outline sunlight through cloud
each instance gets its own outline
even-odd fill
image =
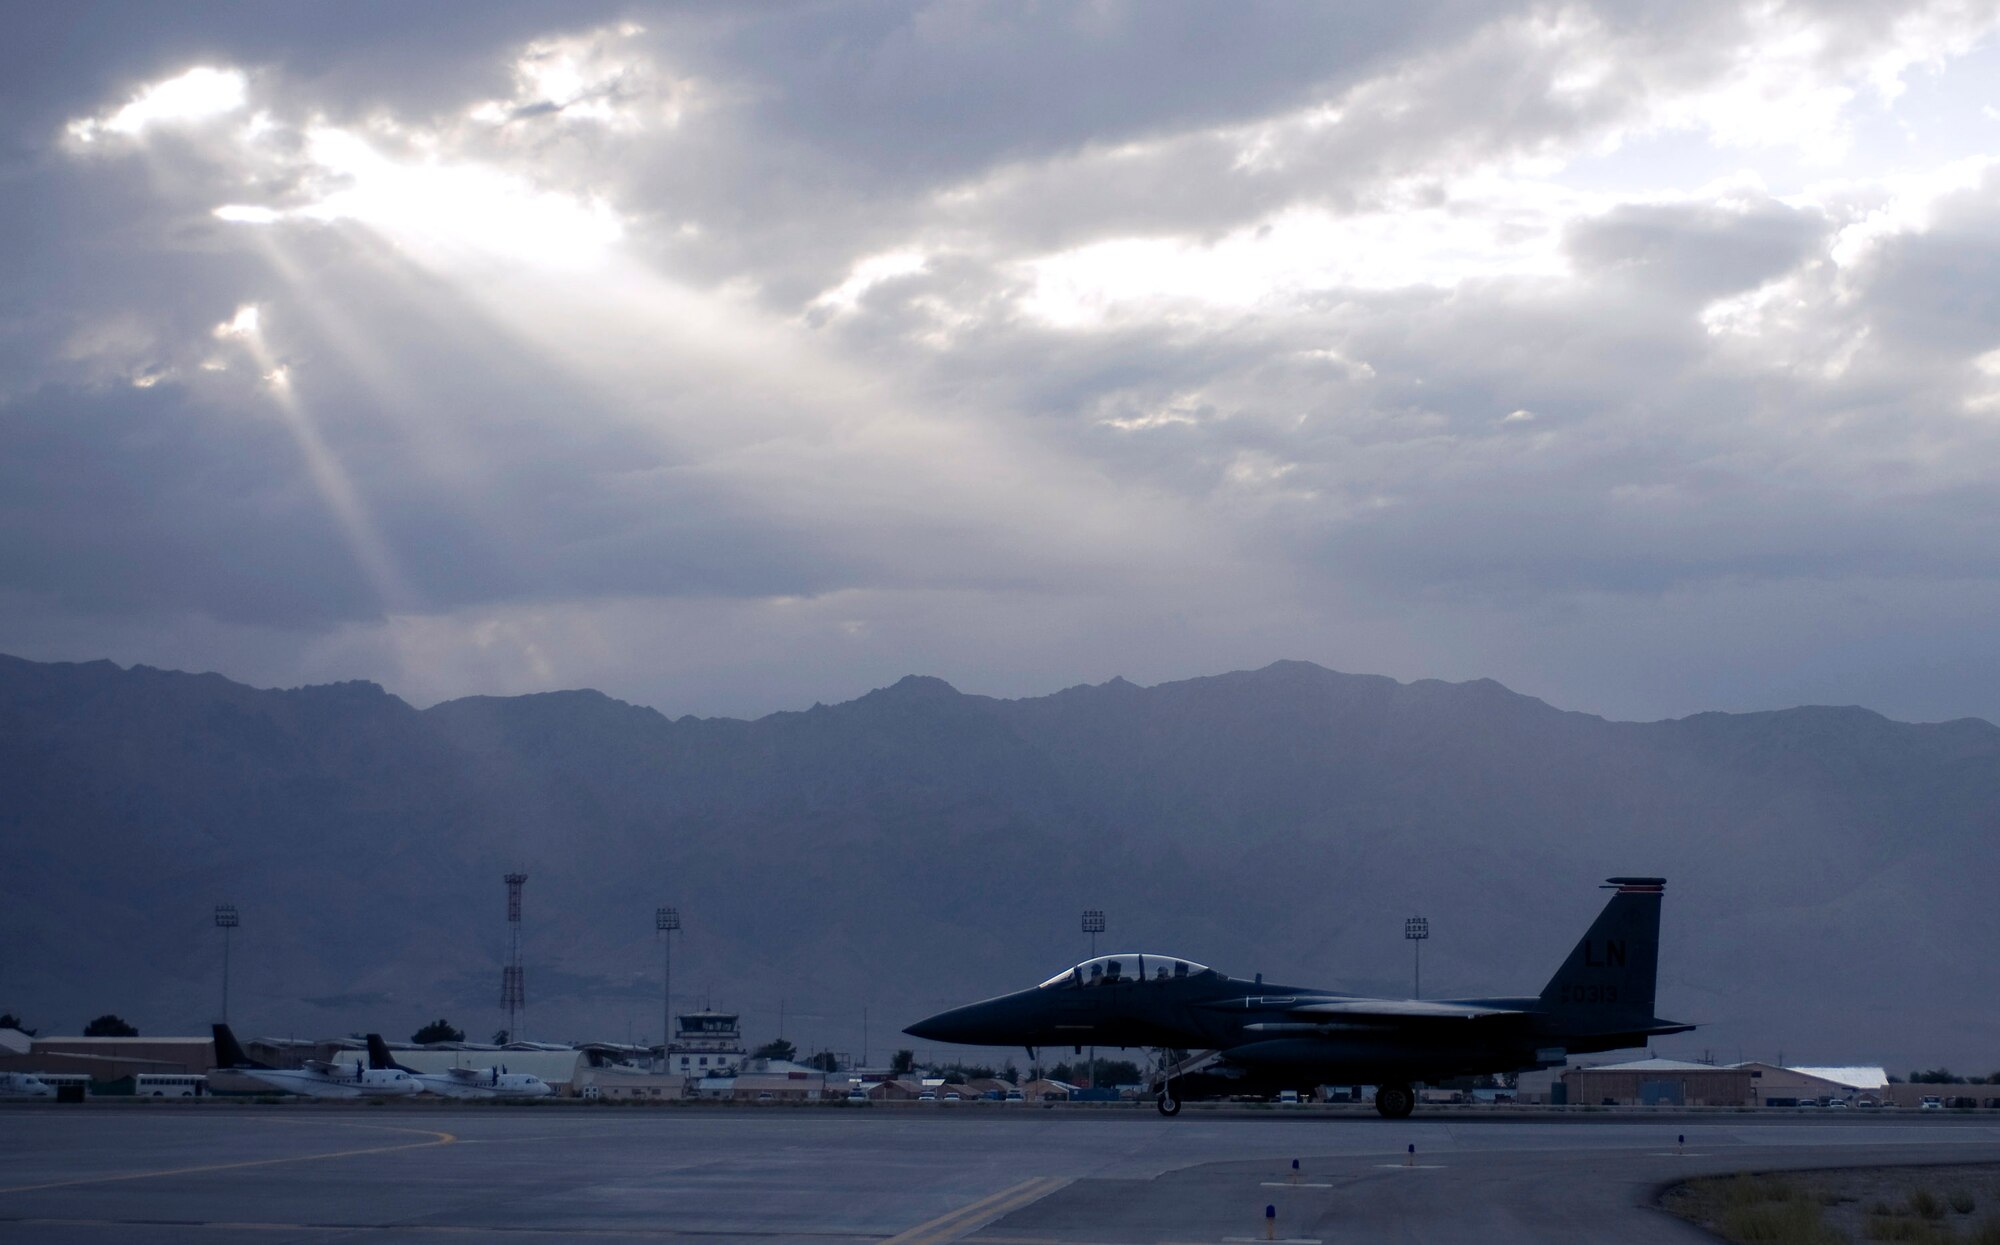
[[[535,188],[520,177],[478,163],[400,162],[384,156],[352,132],[323,126],[307,132],[307,151],[315,165],[342,185],[295,214],[325,222],[350,221],[373,228],[398,245],[432,257],[475,255],[561,269],[587,268],[601,261],[624,232],[618,217],[602,202]]]
[[[132,137],[157,124],[197,122],[235,111],[245,105],[246,76],[238,70],[196,67],[178,76],[145,87],[133,99],[104,118],[73,121],[68,132],[77,140],[88,143],[105,133]]]

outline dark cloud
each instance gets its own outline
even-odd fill
[[[1567,249],[1580,271],[1600,280],[1615,278],[1683,300],[1707,300],[1755,287],[1802,264],[1824,244],[1829,228],[1824,216],[1767,200],[1729,208],[1707,204],[1627,205],[1577,224],[1567,236]]]
[[[1500,676],[1590,707],[1685,711],[1737,678],[1773,697],[1898,685],[1882,670],[1963,669],[1982,648],[1996,513],[2000,205],[1988,174],[1905,169],[1878,154],[1782,190],[1755,175],[1771,144],[1828,159],[1888,72],[1954,55],[1972,35],[1851,6],[1548,9],[1454,3],[1377,8],[945,5],[61,6],[23,14],[7,46],[0,273],[0,649],[216,667],[272,682],[364,674],[431,695],[585,682],[687,708],[766,709],[930,668],[979,690],[1026,692],[1119,672],[1144,680],[1297,656],[1405,675]],[[245,108],[124,137],[101,127],[139,89],[201,63],[245,72]],[[1694,170],[1624,187],[1566,175],[1578,162],[1665,134],[1702,155]],[[333,125],[401,172],[471,170],[472,181],[376,185],[387,201],[340,204],[367,176],[314,150],[317,125]],[[1913,674],[1905,713],[2000,712],[1985,684]],[[605,267],[540,254],[587,219],[622,228]],[[1826,635],[1787,668],[1781,635]],[[225,203],[267,215],[261,226],[216,218]],[[256,338],[216,331],[256,306]]]

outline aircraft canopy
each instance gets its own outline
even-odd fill
[[[1042,983],[1039,988],[1080,987],[1127,984],[1145,981],[1167,981],[1214,973],[1208,966],[1180,957],[1165,955],[1134,953],[1120,953],[1100,956],[1067,969]]]

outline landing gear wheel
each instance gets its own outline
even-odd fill
[[[1376,1110],[1384,1119],[1402,1119],[1411,1115],[1414,1108],[1414,1093],[1408,1084],[1395,1083],[1378,1086],[1375,1099]]]
[[[1159,1113],[1164,1117],[1173,1117],[1179,1114],[1183,1104],[1169,1093],[1164,1091],[1157,1096],[1156,1106]]]

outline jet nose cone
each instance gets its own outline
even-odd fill
[[[946,1043],[978,1045],[1016,1045],[1016,1018],[1007,999],[995,999],[959,1007],[929,1017],[907,1028],[906,1033],[924,1040]]]

